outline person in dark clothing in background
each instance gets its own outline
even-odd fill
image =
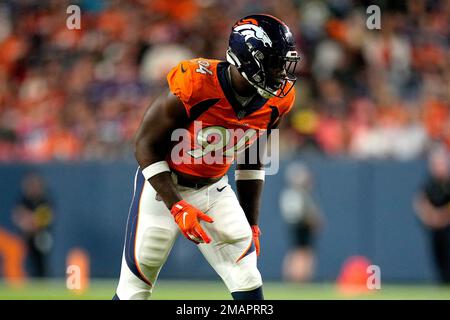
[[[315,250],[314,241],[320,228],[324,221],[318,205],[314,199],[313,194],[313,178],[312,173],[306,165],[300,162],[293,162],[288,167],[286,171],[286,180],[287,184],[286,188],[281,191],[280,198],[280,208],[281,214],[285,221],[289,226],[289,231],[291,238],[291,248],[284,259],[283,266],[283,276],[286,280],[296,282],[306,282],[311,281],[314,275],[315,267]]]
[[[51,229],[54,218],[54,214],[51,202],[48,195],[43,178],[36,173],[30,173],[25,176],[22,182],[22,192],[16,205],[13,211],[13,222],[19,229],[27,245],[28,255],[32,268],[30,275],[33,277],[43,278],[48,276],[48,272],[47,259],[51,250],[53,242]]]
[[[429,233],[434,261],[438,271],[441,283],[446,284],[450,284],[450,182],[449,159],[448,152],[444,149],[439,149],[432,152],[429,159],[429,176],[420,191],[415,200],[415,208],[419,218]]]

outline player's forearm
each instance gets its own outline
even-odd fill
[[[264,180],[236,180],[237,195],[240,203],[246,215],[248,221],[250,225],[257,225],[259,220],[260,205],[261,201],[261,196],[264,185]]]
[[[174,204],[182,200],[182,198],[172,180],[170,172],[163,172],[149,179],[149,182],[159,195],[170,211]]]
[[[148,179],[149,182],[169,209],[178,201],[183,199],[177,190],[169,171],[165,171],[154,175]],[[141,169],[144,170],[154,164],[165,160],[161,153],[157,151],[155,146],[150,141],[143,139],[137,139],[135,146],[135,157]]]
[[[236,185],[238,199],[250,225],[258,225],[261,199],[261,197],[264,185],[264,179],[265,177],[262,162],[258,161],[253,164],[246,162],[237,165],[235,173]],[[246,152],[245,159],[250,159],[249,154],[248,155],[249,149],[244,152]]]

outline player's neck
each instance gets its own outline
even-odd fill
[[[230,78],[232,88],[234,89],[236,93],[243,97],[248,97],[252,96],[256,94],[256,90],[239,72],[235,66],[231,65],[230,66],[230,74],[231,80]]]

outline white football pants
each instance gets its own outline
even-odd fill
[[[188,188],[177,184],[175,174],[173,179],[183,199],[213,218],[213,223],[201,222],[203,228],[213,240],[208,244],[202,244],[196,245],[209,263],[223,280],[230,292],[249,291],[262,286],[261,276],[257,268],[257,260],[250,226],[234,192],[229,185],[227,175],[215,183],[200,189]],[[116,294],[121,300],[138,299],[149,299],[159,273],[168,256],[179,233],[179,228],[170,212],[157,195],[155,190],[138,169],[135,176],[133,198],[129,212],[120,278]]]

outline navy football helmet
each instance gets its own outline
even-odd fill
[[[236,67],[243,77],[249,81],[257,90],[259,94],[265,98],[278,97],[282,98],[287,95],[294,85],[297,78],[294,73],[297,64],[300,58],[295,46],[295,41],[287,25],[282,21],[270,15],[258,14],[247,16],[236,22],[232,29],[229,41],[229,47],[227,51],[227,61]]]

